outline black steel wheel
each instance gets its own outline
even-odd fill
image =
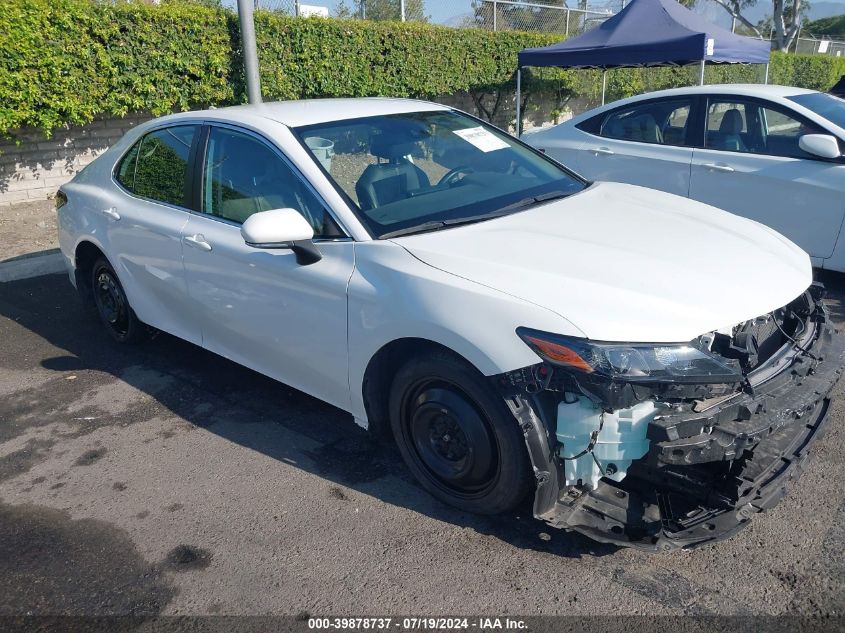
[[[145,338],[146,328],[138,319],[131,307],[121,284],[113,268],[106,259],[100,258],[94,265],[92,270],[91,287],[96,310],[101,321],[111,336],[117,341],[123,343],[135,343]]]
[[[491,514],[510,510],[522,500],[530,486],[530,471],[525,444],[517,423],[485,378],[472,367],[454,355],[444,352],[429,354],[412,360],[399,370],[393,382],[390,401],[391,425],[402,455],[413,474],[430,493],[448,504],[470,511]]]

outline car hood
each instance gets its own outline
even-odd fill
[[[614,183],[596,183],[579,194],[501,218],[456,228],[395,239],[415,257],[431,266],[547,308],[574,324],[587,338],[606,341],[685,342],[712,330],[728,327],[779,308],[801,294],[813,280],[809,256],[786,238],[765,226],[688,199],[640,187]]]

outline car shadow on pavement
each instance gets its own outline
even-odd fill
[[[345,487],[438,520],[465,527],[522,548],[567,557],[606,556],[619,550],[616,546],[598,543],[579,534],[554,530],[532,517],[530,498],[516,513],[491,517],[473,515],[444,505],[427,494],[415,482],[391,443],[374,439],[354,424],[350,415],[302,393],[191,344],[162,333],[141,346],[122,346],[112,341],[83,306],[64,275],[50,275],[0,285],[0,315],[31,331],[37,337],[7,345],[0,365],[23,372],[35,365],[61,373],[86,371],[105,372],[150,396],[186,423],[331,481],[330,494],[343,497]],[[124,415],[77,415],[77,419],[98,418],[79,432],[90,432],[95,425],[130,425],[139,414],[128,404]],[[80,397],[41,386],[41,393],[27,394],[25,398],[48,398],[53,411],[68,405],[63,399]],[[23,402],[12,399],[0,404],[0,414],[13,421]]]

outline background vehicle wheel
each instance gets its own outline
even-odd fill
[[[147,328],[137,317],[131,307],[125,293],[113,268],[105,258],[100,258],[93,264],[91,286],[93,292],[94,304],[99,317],[109,333],[116,341],[123,343],[136,343],[145,339],[147,334]]]
[[[411,360],[400,369],[392,383],[390,395],[390,417],[392,429],[403,458],[418,481],[433,495],[448,504],[474,513],[493,514],[513,509],[531,488],[531,470],[522,432],[502,400],[477,370],[459,358],[444,352],[435,352]]]

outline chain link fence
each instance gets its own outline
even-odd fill
[[[463,26],[488,29],[493,31],[508,30],[530,31],[562,34],[567,36],[579,34],[600,24],[615,13],[607,8],[598,10],[570,8],[562,4],[545,4],[512,0],[477,0],[474,4],[474,17]]]
[[[401,8],[408,8],[408,20],[421,19],[460,28],[476,28],[497,31],[514,30],[560,34],[564,36],[577,35],[598,25],[622,9],[628,0],[604,0],[599,4],[583,2],[578,9],[566,5],[566,0],[403,0],[308,0],[254,0],[255,8],[294,16],[323,15],[338,17],[373,19],[401,19]],[[802,35],[790,48],[790,52],[845,57],[845,41]]]
[[[297,14],[297,6],[299,3],[294,0],[254,0],[254,5],[255,9],[259,9],[276,12],[284,13],[292,16]]]
[[[797,53],[810,54],[823,54],[838,57],[845,57],[845,42],[836,40],[799,37],[796,42],[790,50]]]
[[[608,0],[608,4],[598,8],[594,7],[571,8],[566,6],[563,0],[542,0],[538,2],[518,0],[406,0],[409,21],[419,15],[430,16],[429,21],[438,22],[460,28],[478,28],[496,31],[505,30],[517,30],[575,35],[596,26],[621,9],[624,0]],[[383,18],[401,19],[400,10],[402,3],[398,0],[308,0],[301,2],[294,0],[254,0],[256,9],[267,10],[292,15],[308,15],[314,6],[321,6],[330,17]]]

